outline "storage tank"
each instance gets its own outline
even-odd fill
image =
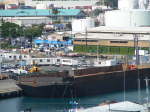
[[[139,26],[138,27],[146,26],[144,27],[148,26],[146,27],[150,26],[150,10],[118,10],[114,11],[109,11],[105,13],[105,25],[109,27],[132,27],[137,26],[135,27]]]
[[[118,0],[118,9],[123,10],[137,9],[138,9],[138,0]]]
[[[147,9],[149,4],[149,0],[139,0],[138,4],[139,2],[139,9]]]
[[[87,19],[83,19],[73,20],[72,23],[72,31],[76,33],[85,32],[86,32],[87,27],[88,28],[90,28],[94,27],[95,23],[94,25],[94,19],[90,18],[85,18]]]

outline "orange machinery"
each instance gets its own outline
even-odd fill
[[[137,67],[136,65],[128,65],[128,69],[130,70],[134,70],[138,68]]]

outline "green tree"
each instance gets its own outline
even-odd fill
[[[8,39],[7,43],[8,41],[8,44],[12,44],[11,43],[12,38],[15,38],[21,35],[22,35],[22,30],[20,26],[14,23],[13,23],[2,21],[2,23],[0,27],[1,31],[1,37],[6,39],[7,41]]]
[[[28,38],[41,36],[42,32],[42,28],[41,28],[38,26],[35,26],[31,27],[25,28],[25,36]]]
[[[1,29],[1,36],[4,38],[15,38],[19,36],[20,34],[21,27],[18,25],[14,23],[6,22],[2,22]]]
[[[33,39],[36,37],[38,37],[42,35],[43,27],[43,25],[33,25],[35,26],[25,28],[24,31],[24,36],[29,39],[30,43],[32,44]]]

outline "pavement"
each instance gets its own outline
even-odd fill
[[[19,88],[16,84],[14,80],[10,79],[5,79],[7,80],[0,80],[0,94],[4,93],[8,93],[12,92],[19,91],[22,89],[20,88]]]

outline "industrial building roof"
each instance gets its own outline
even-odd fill
[[[101,27],[96,27],[88,29],[87,28],[87,32],[92,33],[113,33],[128,34],[146,34],[150,35],[150,27],[113,27],[99,26]]]
[[[0,10],[0,16],[3,17],[15,17],[22,16],[20,17],[29,16],[57,16],[55,15],[60,16],[76,16],[80,14],[81,10],[77,9],[58,9],[58,13],[56,14],[52,13],[52,9],[15,9],[11,10]]]
[[[81,39],[85,39],[85,38],[93,40],[99,40],[97,39],[102,40],[134,40],[135,36],[134,34],[138,34],[136,36],[138,39],[139,40],[147,41],[148,40],[149,42],[150,38],[150,27],[109,27],[102,26],[98,27],[95,27],[87,29],[87,34],[83,33],[79,35],[76,35],[76,40]]]

